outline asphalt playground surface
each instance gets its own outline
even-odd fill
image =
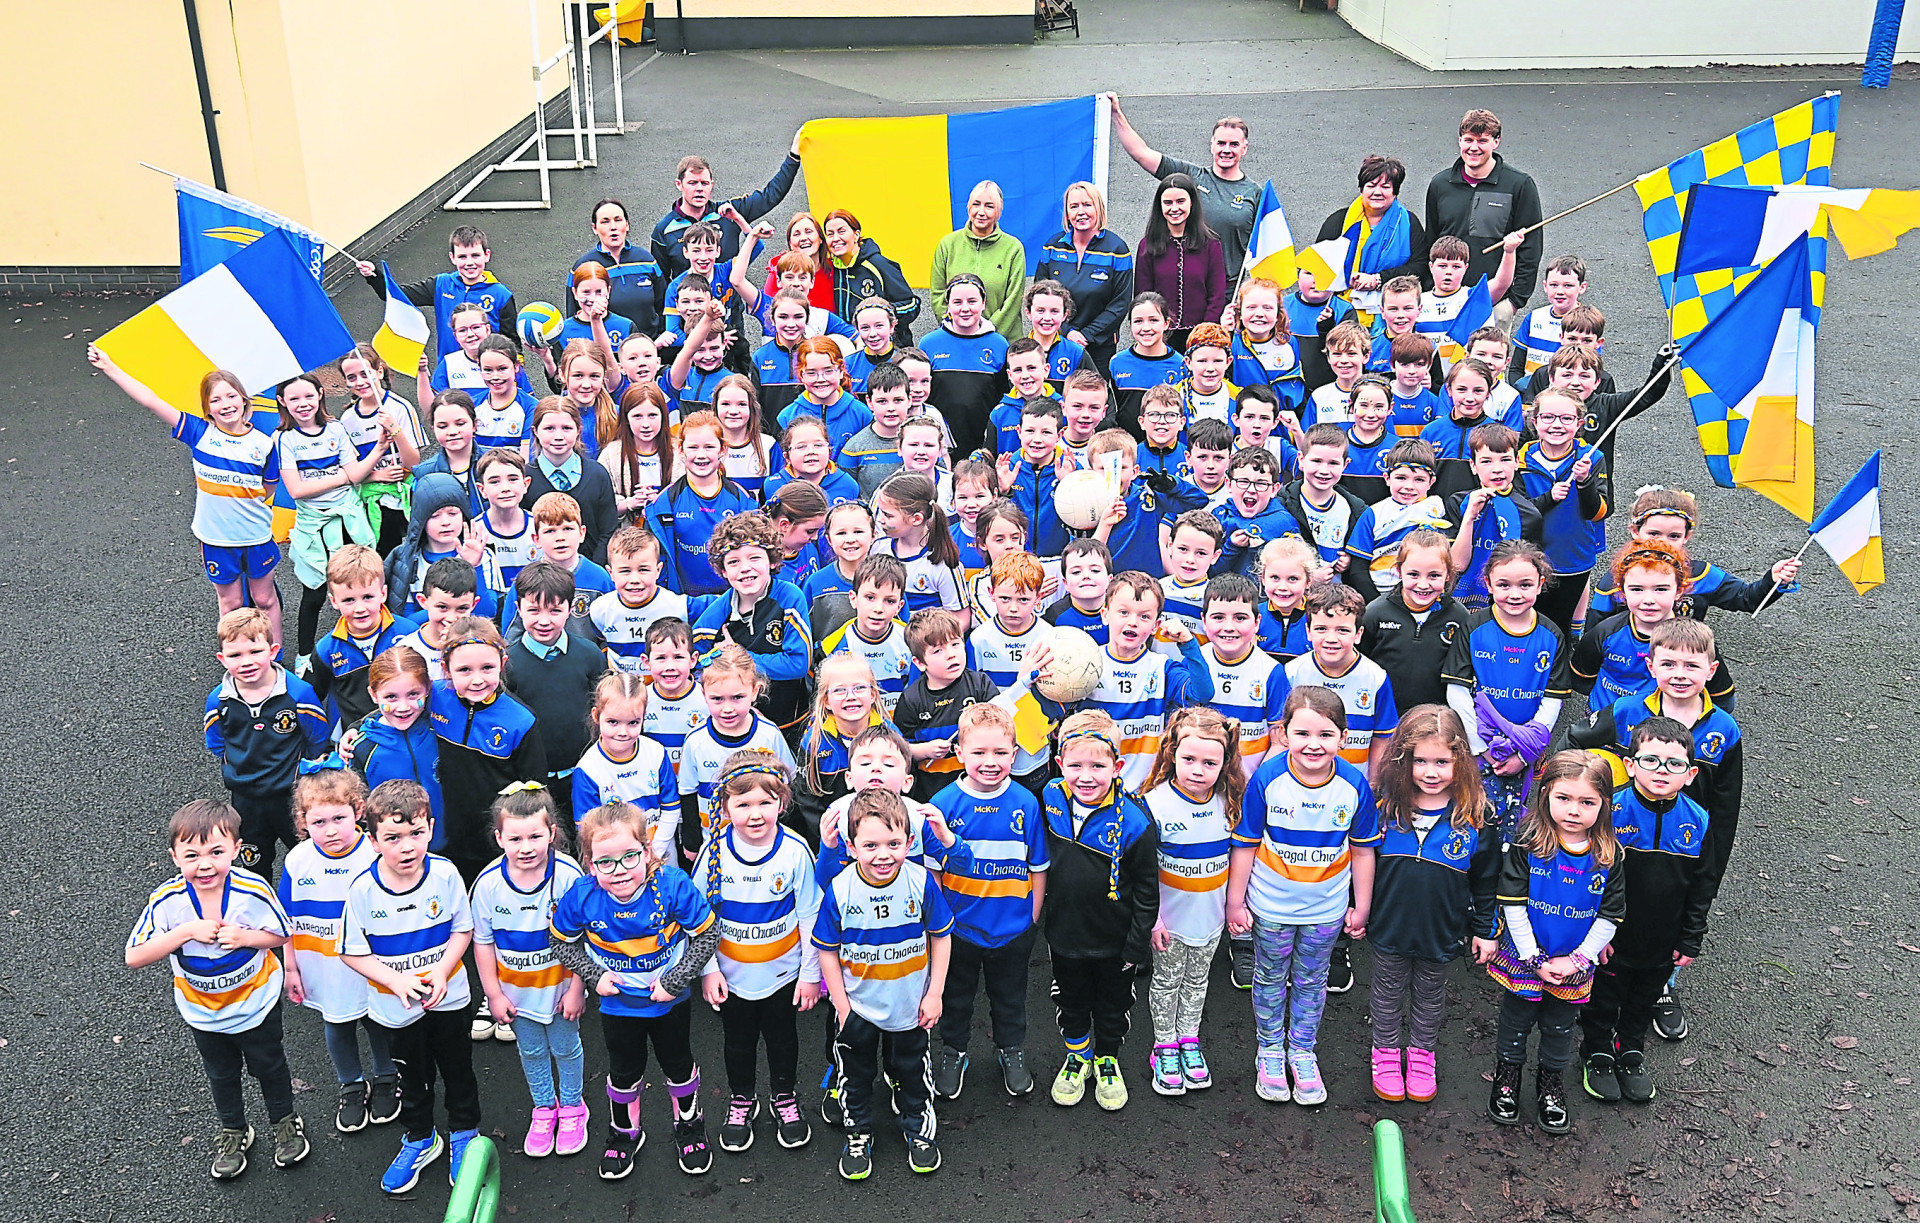
[[[1660,1095],[1649,1107],[1604,1109],[1576,1095],[1571,1137],[1497,1128],[1483,1116],[1497,990],[1482,973],[1456,966],[1434,1103],[1382,1105],[1367,1088],[1364,950],[1356,992],[1330,1000],[1320,1047],[1333,1098],[1320,1108],[1265,1104],[1252,1095],[1252,1012],[1219,963],[1204,1032],[1219,1086],[1171,1101],[1148,1089],[1145,997],[1124,1060],[1134,1101],[1120,1114],[1056,1109],[1043,1094],[1059,1056],[1042,950],[1032,973],[1030,1054],[1041,1090],[1016,1102],[1001,1093],[984,1032],[963,1098],[939,1108],[944,1170],[913,1184],[898,1137],[882,1136],[873,1181],[848,1187],[833,1172],[839,1142],[820,1125],[810,1149],[782,1151],[768,1134],[697,1181],[673,1169],[658,1092],[646,1102],[654,1136],[629,1181],[600,1183],[590,1157],[532,1162],[517,1154],[528,1105],[515,1051],[493,1043],[475,1047],[486,1122],[506,1151],[503,1217],[594,1220],[836,1216],[851,1223],[937,1213],[991,1219],[1363,1219],[1371,1209],[1369,1125],[1384,1115],[1405,1126],[1416,1210],[1426,1219],[1762,1218],[1844,1220],[1920,1217],[1916,883],[1920,830],[1910,797],[1920,559],[1915,546],[1912,320],[1920,315],[1914,246],[1854,264],[1833,257],[1819,357],[1819,481],[1822,501],[1875,448],[1885,448],[1888,585],[1860,598],[1815,550],[1801,592],[1755,620],[1713,621],[1737,681],[1748,763],[1743,825],[1703,957],[1686,979],[1692,1039],[1650,1051]],[[199,710],[219,674],[210,637],[215,610],[188,528],[193,493],[184,454],[83,363],[83,345],[147,303],[126,296],[0,302],[0,744],[6,863],[0,921],[0,1217],[56,1223],[178,1218],[311,1222],[439,1218],[447,1191],[433,1174],[406,1200],[384,1200],[376,1180],[399,1143],[394,1128],[335,1134],[330,1071],[312,1012],[288,1015],[288,1048],[315,1152],[298,1170],[276,1171],[263,1145],[242,1182],[216,1185],[206,1175],[213,1124],[204,1079],[159,969],[128,973],[119,949],[148,891],[166,878],[165,819],[185,799],[219,793],[219,769],[200,746]],[[1888,91],[1859,91],[1844,68],[1428,76],[1354,36],[1337,19],[1262,0],[1171,9],[1087,1],[1081,41],[1022,48],[667,56],[631,75],[626,105],[639,130],[604,142],[599,170],[557,175],[552,213],[484,213],[499,275],[526,300],[553,300],[599,196],[624,196],[640,233],[669,205],[673,161],[692,150],[714,159],[723,192],[757,188],[805,118],[967,108],[1119,87],[1132,121],[1159,149],[1201,160],[1211,119],[1232,111],[1252,122],[1251,174],[1275,179],[1299,236],[1349,200],[1360,156],[1390,151],[1410,164],[1409,205],[1452,153],[1458,114],[1475,105],[1501,114],[1509,159],[1537,177],[1548,214],[1827,88],[1844,90],[1835,184],[1915,187],[1920,87],[1903,74]],[[1678,393],[1624,431],[1618,489],[1669,481],[1701,493],[1706,516],[1697,551],[1747,577],[1801,545],[1803,527],[1768,500],[1711,488]],[[1639,377],[1665,330],[1630,192],[1550,227],[1546,250],[1585,254],[1621,381]],[[382,253],[404,279],[444,269],[444,214]],[[1137,236],[1151,185],[1114,145],[1112,225]],[[719,1024],[703,1014],[694,1025],[712,1116],[719,1111]],[[372,295],[350,284],[339,306],[359,335],[378,321]],[[821,1070],[816,1023],[803,1019],[803,1082]],[[589,1101],[605,1056],[588,1021]]]

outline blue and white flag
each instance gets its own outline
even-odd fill
[[[275,228],[286,233],[317,282],[321,279],[324,260],[323,241],[308,228],[234,195],[188,179],[175,178],[178,209],[181,283],[192,281]]]

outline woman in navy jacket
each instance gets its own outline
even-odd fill
[[[1103,195],[1093,183],[1083,181],[1070,184],[1063,197],[1063,229],[1047,241],[1041,253],[1034,281],[1057,280],[1072,294],[1073,311],[1063,335],[1082,346],[1104,375],[1115,350],[1117,335],[1131,301],[1134,281],[1132,252],[1123,238],[1107,228],[1107,210]]]

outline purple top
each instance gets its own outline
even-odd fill
[[[1176,240],[1159,257],[1151,256],[1143,245],[1136,250],[1134,292],[1156,291],[1165,297],[1171,310],[1170,328],[1187,329],[1204,322],[1218,322],[1227,303],[1227,281],[1221,244],[1217,239],[1210,239],[1200,252],[1189,252]]]

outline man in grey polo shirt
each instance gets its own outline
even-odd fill
[[[1192,176],[1199,190],[1204,221],[1222,243],[1225,269],[1230,282],[1236,280],[1241,272],[1264,183],[1244,173],[1242,165],[1250,147],[1247,121],[1233,116],[1223,117],[1214,124],[1211,138],[1212,164],[1205,167],[1163,154],[1149,147],[1123,114],[1116,94],[1108,93],[1116,133],[1127,155],[1158,180],[1179,172]]]

